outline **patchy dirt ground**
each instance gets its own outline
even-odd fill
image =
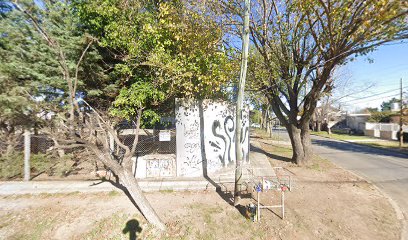
[[[272,211],[263,210],[261,222],[254,223],[247,219],[227,201],[232,196],[227,192],[164,192],[146,193],[148,199],[167,225],[168,229],[167,233],[157,233],[142,217],[124,194],[117,192],[90,194],[81,193],[49,195],[50,194],[0,197],[0,239],[130,239],[136,235],[136,239],[400,239],[400,225],[390,204],[378,191],[365,181],[339,168],[325,160],[316,157],[309,167],[298,167],[289,162],[290,150],[287,146],[279,146],[265,138],[258,138],[253,140],[261,142],[262,149],[269,158],[272,165],[285,167],[295,180],[294,191],[286,193],[286,208],[284,221],[280,218],[281,214],[277,208]],[[263,204],[276,204],[279,198],[272,191],[262,195]],[[242,205],[256,201],[250,198],[243,198]]]

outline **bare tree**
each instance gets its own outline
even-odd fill
[[[253,43],[263,60],[263,67],[269,75],[263,77],[259,83],[259,90],[267,96],[276,115],[288,131],[293,149],[293,161],[299,164],[307,163],[312,154],[309,130],[309,123],[320,98],[326,94],[330,93],[333,88],[332,72],[337,66],[347,63],[350,56],[364,54],[378,46],[394,40],[407,38],[408,29],[406,23],[407,10],[401,1],[344,1],[340,0],[330,1],[300,0],[296,1],[288,0],[260,0],[253,3],[250,29]]]

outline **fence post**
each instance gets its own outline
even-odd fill
[[[30,162],[31,144],[31,135],[30,131],[26,129],[24,133],[24,181],[29,181],[30,179]]]

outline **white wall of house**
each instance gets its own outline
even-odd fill
[[[365,124],[370,116],[370,114],[348,114],[346,117],[346,123],[347,127],[355,131],[360,132],[364,132],[365,128]]]

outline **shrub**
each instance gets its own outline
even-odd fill
[[[387,111],[385,112],[372,112],[370,117],[368,118],[368,122],[386,123],[389,123],[391,119],[391,115],[392,117],[394,114],[394,113]]]
[[[407,132],[403,132],[403,142],[408,142],[408,133]],[[397,138],[399,142],[400,139],[400,132],[397,132]]]

